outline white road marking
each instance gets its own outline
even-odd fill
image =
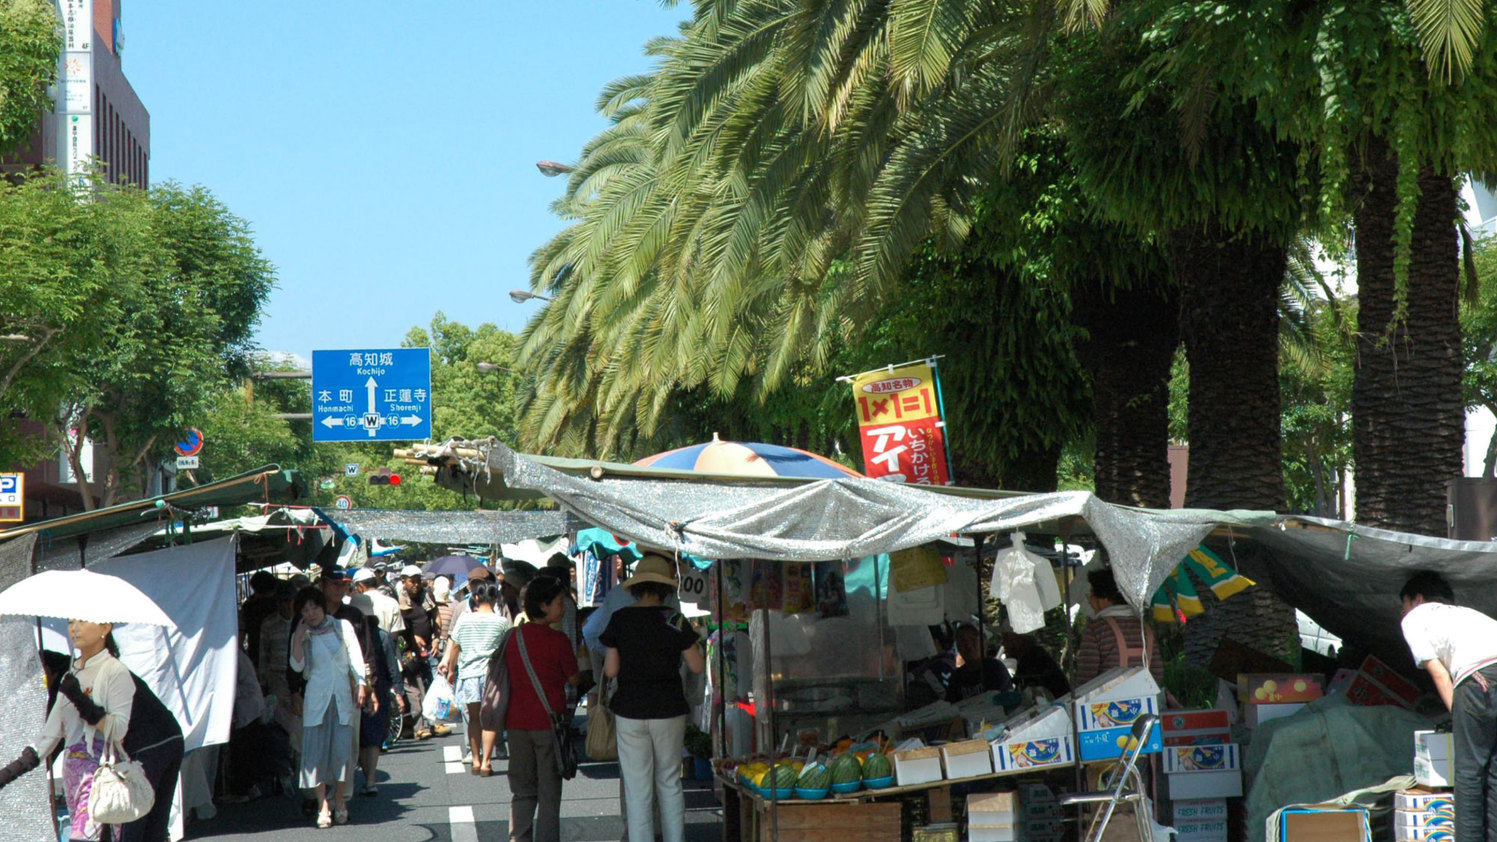
[[[464,764],[460,762],[455,763],[445,763],[444,765],[446,774],[451,775],[460,774],[464,774],[468,772],[468,767]]]
[[[454,806],[449,808],[449,823],[451,827],[451,836],[452,842],[479,842],[473,810],[472,806]]]
[[[463,749],[461,746],[443,746],[443,758],[445,762],[461,762]]]

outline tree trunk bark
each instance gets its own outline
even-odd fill
[[[1181,287],[1181,333],[1190,366],[1189,461],[1185,506],[1215,509],[1282,509],[1284,502],[1280,387],[1278,377],[1278,295],[1287,265],[1284,245],[1264,235],[1229,231],[1215,223],[1198,230],[1175,232],[1169,245],[1171,267]],[[1186,626],[1186,660],[1199,667],[1208,663],[1224,635],[1267,654],[1288,657],[1297,640],[1295,613],[1264,585],[1220,603],[1203,594],[1209,610]],[[1224,558],[1250,561],[1256,547],[1234,546]]]
[[[1464,434],[1461,333],[1458,318],[1459,255],[1456,229],[1457,193],[1452,179],[1429,168],[1421,168],[1407,281],[1407,311],[1402,320],[1397,318],[1394,227],[1397,208],[1397,157],[1382,138],[1372,137],[1367,144],[1355,182],[1358,193],[1354,214],[1358,293],[1357,361],[1353,394],[1353,450],[1356,473],[1356,518],[1359,523],[1400,531],[1440,536],[1447,534],[1445,482],[1461,475]]]
[[[1095,492],[1102,500],[1130,506],[1169,508],[1170,472],[1168,461],[1168,413],[1170,368],[1179,337],[1179,307],[1177,294],[1163,284],[1144,284],[1132,289],[1120,289],[1094,284],[1074,292],[1073,317],[1091,336],[1079,349],[1081,361],[1091,376],[1096,445],[1094,460]]]

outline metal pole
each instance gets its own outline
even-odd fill
[[[726,709],[725,646],[728,632],[726,622],[724,576],[723,570],[725,562],[719,560],[713,564],[713,573],[715,580],[716,604],[716,618],[718,627],[719,643],[717,649],[717,688],[715,710],[718,726],[717,745],[719,757],[729,757],[726,727]]]
[[[760,606],[760,614],[764,629],[764,647],[763,660],[766,680],[765,690],[769,729],[769,737],[772,747],[777,734],[777,729],[774,705],[774,680],[772,664],[771,625],[767,606]],[[772,839],[778,842],[778,806],[777,787],[774,780],[775,764],[771,764],[770,772],[771,776],[770,797]],[[763,560],[755,560],[754,564],[769,564],[770,562]]]

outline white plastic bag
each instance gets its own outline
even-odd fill
[[[1012,547],[998,552],[989,588],[1007,607],[1010,623],[1014,631],[1021,634],[1040,629],[1044,626],[1044,611],[1059,605],[1061,601],[1059,589],[1048,561],[1026,550],[1024,545],[1025,535],[1022,531],[1011,535]]]
[[[433,722],[457,721],[461,719],[461,712],[455,699],[453,688],[445,678],[439,675],[434,675],[431,683],[427,689],[423,702],[422,711],[424,717]]]

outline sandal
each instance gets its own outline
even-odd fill
[[[349,823],[349,812],[346,806],[338,808],[335,808],[333,812],[333,820],[335,824],[342,825]]]
[[[476,774],[481,777],[489,777],[492,775],[492,771],[491,767],[485,766],[477,769]]]
[[[316,827],[323,829],[332,827],[333,823],[333,817],[331,813],[327,811],[323,811],[318,814],[316,822]]]

